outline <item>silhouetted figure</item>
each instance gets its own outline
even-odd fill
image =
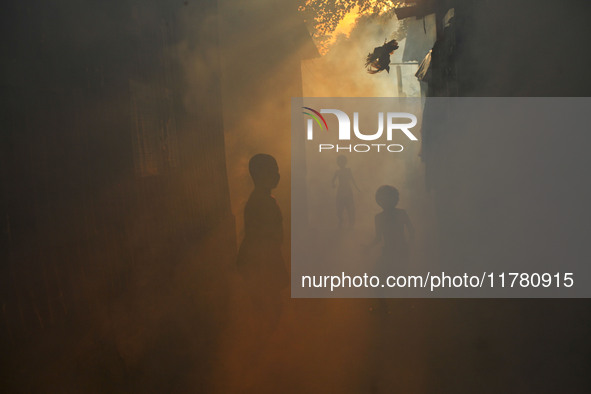
[[[249,171],[254,183],[254,188],[246,204],[244,212],[244,220],[245,236],[239,250],[237,262],[238,268],[245,280],[255,308],[259,314],[258,319],[263,331],[268,333],[272,331],[279,319],[281,311],[280,291],[289,285],[289,278],[282,255],[281,246],[283,235],[281,211],[270,191],[278,185],[280,177],[276,160],[272,156],[265,154],[257,154],[250,159],[249,166]]]
[[[346,167],[347,159],[344,155],[339,155],[337,158],[337,164],[339,168],[335,173],[332,180],[333,188],[337,186],[336,202],[338,221],[339,219],[339,227],[342,227],[343,223],[343,213],[346,209],[349,223],[352,226],[355,222],[355,205],[353,196],[352,185],[359,191],[352,174],[351,169]]]
[[[395,50],[399,48],[398,44],[396,40],[392,40],[385,43],[382,46],[374,48],[373,52],[367,55],[365,66],[369,74],[375,74],[385,70],[389,73],[390,55],[394,53]]]
[[[396,267],[400,273],[400,269],[406,269],[409,256],[409,243],[413,241],[414,237],[414,229],[410,220],[405,210],[396,208],[399,201],[399,192],[395,187],[388,185],[384,185],[379,187],[376,193],[376,202],[384,210],[375,216],[375,224],[376,236],[372,244],[375,245],[383,242],[382,255],[379,261],[378,268],[381,274],[387,274],[392,268]]]

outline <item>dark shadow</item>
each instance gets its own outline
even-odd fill
[[[254,188],[245,206],[244,215],[245,236],[239,250],[237,262],[238,268],[244,279],[255,311],[255,324],[259,335],[263,340],[274,331],[281,313],[281,291],[289,285],[289,278],[282,255],[281,246],[283,238],[282,215],[279,207],[271,192],[278,184],[280,177],[276,160],[272,156],[265,154],[257,154],[250,159],[249,166],[249,171],[254,183]]]
[[[400,274],[407,271],[408,267],[410,246],[414,238],[414,228],[406,211],[397,207],[399,200],[399,192],[395,187],[388,185],[382,185],[376,192],[376,201],[383,210],[375,216],[375,223],[376,235],[372,245],[383,244],[382,250],[382,254],[379,260],[377,270],[382,275]]]

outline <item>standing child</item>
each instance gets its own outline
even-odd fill
[[[343,223],[343,212],[347,210],[349,225],[352,226],[355,224],[355,205],[353,196],[352,185],[359,191],[354,179],[350,168],[346,167],[347,163],[347,158],[343,155],[339,155],[337,158],[337,164],[339,168],[335,173],[332,180],[332,184],[333,188],[337,186],[336,182],[338,181],[338,185],[336,199],[337,214],[339,222],[339,227],[342,227]]]
[[[270,191],[278,185],[280,177],[276,160],[272,156],[265,154],[257,154],[250,159],[249,166],[249,171],[254,184],[254,188],[246,204],[244,212],[244,220],[245,236],[239,250],[237,264],[240,272],[245,280],[255,308],[259,314],[258,319],[260,324],[265,326],[263,331],[269,332],[273,330],[280,317],[281,309],[280,291],[289,285],[289,276],[286,270],[281,250],[281,244],[283,239],[282,218],[280,209]]]
[[[406,269],[408,264],[409,256],[409,244],[414,240],[414,229],[410,220],[405,210],[396,207],[399,201],[399,192],[395,187],[388,185],[384,185],[378,188],[375,198],[378,205],[382,208],[382,212],[378,213],[375,217],[375,224],[376,236],[372,244],[375,245],[383,242],[382,255],[379,262],[379,270],[381,274],[386,274],[395,266],[399,269]]]

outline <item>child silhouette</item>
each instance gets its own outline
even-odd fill
[[[377,203],[383,210],[375,216],[375,223],[376,237],[371,245],[375,245],[383,242],[382,255],[379,261],[379,270],[383,273],[387,273],[394,263],[400,268],[407,266],[409,255],[409,244],[414,240],[414,229],[410,220],[405,210],[396,208],[399,200],[399,192],[395,187],[388,185],[384,185],[378,188],[375,198]],[[405,235],[405,231],[408,238]]]
[[[260,323],[267,322],[267,328],[272,330],[277,322],[281,311],[280,291],[289,284],[289,276],[285,267],[281,251],[281,246],[283,235],[281,211],[270,191],[278,185],[280,177],[276,160],[272,156],[265,154],[257,154],[249,160],[249,171],[254,184],[254,188],[246,204],[244,212],[244,222],[245,236],[239,250],[237,264],[240,272],[245,280],[254,305],[260,314]]]
[[[344,155],[339,155],[337,158],[337,164],[339,168],[335,173],[332,180],[332,184],[333,188],[337,186],[336,184],[338,180],[338,185],[336,199],[337,214],[339,222],[339,227],[342,227],[343,221],[343,213],[346,209],[349,223],[351,226],[355,224],[355,206],[351,184],[359,191],[352,174],[351,169],[346,167],[347,159]]]

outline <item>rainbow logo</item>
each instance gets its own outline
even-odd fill
[[[302,107],[302,108],[310,111],[313,113],[305,112],[305,111],[301,113],[311,116],[316,122],[320,127],[322,130],[323,126],[320,122],[321,119],[327,131],[328,127],[326,122],[323,116],[317,111],[311,108],[307,107]]]

